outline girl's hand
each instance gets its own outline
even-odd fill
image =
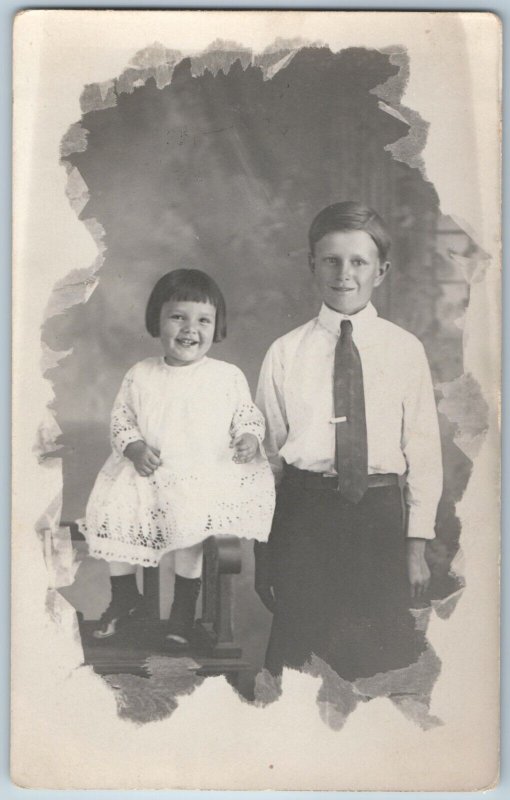
[[[124,455],[131,460],[138,474],[143,477],[148,477],[162,464],[158,450],[148,445],[143,440],[139,440],[129,444],[124,451]]]
[[[254,459],[257,452],[259,445],[258,439],[254,434],[248,433],[244,433],[235,440],[231,445],[235,451],[233,458],[234,463],[247,463]]]
[[[412,538],[407,540],[407,556],[408,572],[411,590],[411,597],[418,599],[423,597],[429,586],[431,574],[425,558],[425,539],[414,539]]]

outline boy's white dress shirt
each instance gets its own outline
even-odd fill
[[[373,305],[369,304],[357,314],[346,317],[323,304],[318,317],[276,340],[269,349],[263,362],[255,401],[265,415],[267,423],[265,444],[266,452],[276,475],[281,471],[283,461],[301,469],[326,474],[335,474],[335,437],[333,399],[334,354],[342,319],[349,318],[353,325],[353,338],[362,362],[367,428],[369,474],[388,473],[406,474],[404,496],[408,511],[407,536],[432,540],[438,503],[442,492],[442,459],[436,407],[429,367],[423,346],[415,336],[396,325],[379,317]]]

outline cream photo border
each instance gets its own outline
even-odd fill
[[[500,246],[500,113],[501,33],[498,18],[491,14],[427,12],[59,11],[43,10],[20,13],[15,23],[14,114],[14,206],[12,624],[12,779],[29,788],[205,789],[468,790],[487,788],[497,779],[499,723],[499,528],[501,293]],[[33,450],[40,437],[51,436],[54,422],[47,407],[53,397],[51,384],[42,377],[42,366],[50,366],[39,337],[52,287],[72,269],[89,267],[98,255],[95,241],[76,215],[66,195],[66,171],[59,163],[59,145],[69,126],[81,118],[79,99],[85,84],[103,83],[120,74],[137,51],[157,41],[186,54],[201,51],[217,38],[235,40],[259,53],[277,37],[325,42],[334,51],[351,46],[382,48],[401,44],[410,56],[410,77],[402,102],[431,124],[423,155],[426,176],[438,192],[442,214],[453,216],[489,257],[471,279],[469,305],[463,319],[464,371],[477,379],[489,408],[489,429],[475,461],[469,485],[456,511],[462,523],[461,550],[466,587],[454,614],[446,621],[433,615],[427,635],[442,662],[442,672],[433,690],[431,711],[445,723],[425,733],[386,700],[376,699],[357,708],[339,733],[329,729],[319,717],[316,701],[319,679],[292,671],[284,673],[282,698],[265,708],[242,702],[222,677],[208,679],[190,695],[180,699],[177,711],[168,719],[140,726],[119,718],[113,691],[88,667],[81,667],[81,650],[73,634],[74,611],[62,601],[59,626],[54,624],[46,611],[48,573],[34,528],[44,515],[58,515],[62,486],[61,461],[55,457],[40,464]]]

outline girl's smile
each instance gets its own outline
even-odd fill
[[[160,321],[160,338],[165,355],[165,362],[171,366],[186,366],[202,358],[209,350],[213,342],[215,327],[216,309],[210,302],[204,302],[171,300],[162,305]]]

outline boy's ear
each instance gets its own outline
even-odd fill
[[[316,272],[315,271],[315,265],[314,256],[310,251],[308,254],[308,259],[309,267],[312,273]]]
[[[379,286],[383,281],[391,267],[391,262],[387,261],[385,262],[380,262],[376,278],[374,282],[374,286]]]

